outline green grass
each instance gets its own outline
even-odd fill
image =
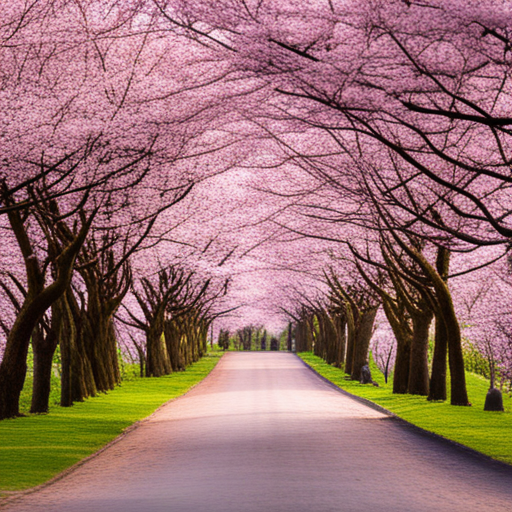
[[[213,369],[222,354],[216,353],[208,355],[182,372],[158,378],[131,378],[112,391],[73,405],[69,408],[63,408],[52,405],[48,415],[32,415],[0,422],[0,491],[16,491],[26,489],[45,482],[65,469],[95,452],[123,432],[128,426],[149,415],[162,404],[183,394],[200,381]]]
[[[375,364],[371,365],[372,377],[379,383],[379,387],[360,384],[356,381],[348,380],[343,371],[326,363],[320,358],[308,352],[298,354],[300,358],[320,374],[336,385],[350,393],[369,400],[381,406],[407,421],[429,431],[462,444],[503,462],[512,464],[512,399],[510,395],[503,394],[505,412],[487,412],[483,410],[486,394],[490,383],[481,376],[471,373],[466,373],[467,386],[471,407],[452,406],[448,402],[428,402],[425,397],[414,395],[393,395],[392,390],[392,380],[385,384],[383,375],[377,368]]]

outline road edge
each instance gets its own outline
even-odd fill
[[[146,423],[164,407],[174,402],[183,398],[208,378],[221,362],[225,354],[222,354],[218,361],[209,373],[201,380],[192,386],[184,393],[163,403],[148,416],[139,420],[125,428],[123,432],[92,454],[82,459],[45,482],[41,484],[31,488],[19,491],[0,491],[0,510],[24,497],[44,489],[56,483],[75,471],[85,464],[99,455],[120,441],[143,424]]]
[[[296,354],[293,354],[302,364],[332,388],[347,397],[382,413],[386,415],[395,422],[402,427],[415,432],[426,437],[438,440],[481,461],[494,467],[498,470],[512,474],[512,465],[494,458],[456,441],[425,429],[404,419],[396,414],[369,400],[350,393],[332,382],[317,371]]]

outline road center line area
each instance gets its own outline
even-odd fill
[[[63,478],[37,492],[24,496],[1,509],[10,512],[40,511],[51,512],[171,512],[244,512],[407,511],[512,511],[512,468],[485,459],[449,443],[420,433],[394,418],[364,405],[340,393],[307,368],[296,356],[288,353],[231,352],[226,354],[208,377],[185,396],[168,404],[122,439]]]

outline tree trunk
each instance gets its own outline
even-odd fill
[[[24,259],[27,272],[28,289],[20,310],[8,336],[2,361],[0,365],[0,419],[19,416],[19,400],[25,379],[27,367],[26,361],[32,332],[48,308],[64,294],[71,280],[74,263],[78,252],[84,241],[94,216],[87,220],[81,214],[82,226],[79,232],[64,248],[53,246],[53,251],[55,255],[54,265],[56,278],[50,285],[45,286],[45,277],[41,270],[40,263],[35,255],[22,218],[19,211],[14,210],[8,213],[8,218],[21,250]],[[49,245],[53,243],[52,239],[48,241]]]
[[[317,311],[315,315],[318,325],[318,333],[315,339],[314,348],[313,352],[316,356],[326,360],[326,339],[324,311]]]
[[[58,321],[58,336],[60,348],[61,364],[61,394],[60,405],[67,408],[73,404],[73,397],[74,393],[72,376],[74,372],[72,366],[72,347],[75,343],[77,336],[75,325],[71,312],[64,296],[55,304],[52,310],[52,314]]]
[[[329,364],[334,364],[337,362],[338,348],[338,339],[336,330],[332,316],[328,312],[324,312],[324,331],[326,350],[326,362]]]
[[[368,363],[368,355],[370,342],[373,331],[373,327],[378,307],[374,307],[361,312],[359,322],[357,322],[355,339],[351,372],[351,380],[359,380],[361,375],[361,370],[364,365]]]
[[[397,346],[394,371],[393,376],[393,394],[405,394],[408,392],[411,355],[412,330],[410,324],[410,320],[402,303],[392,299],[389,295],[382,295],[384,311],[395,336],[397,342]]]
[[[155,321],[149,328],[147,334],[147,353],[146,376],[159,377],[171,373],[172,369],[166,347],[163,334],[163,320],[161,321]]]
[[[179,371],[183,369],[180,361],[180,340],[181,336],[178,327],[174,321],[170,320],[165,320],[164,325],[164,337],[169,358],[172,372]]]
[[[446,382],[447,366],[447,349],[448,345],[447,332],[442,316],[438,312],[435,319],[435,342],[430,383],[428,400],[446,400],[447,396]],[[438,273],[445,283],[448,277],[450,257],[450,253],[447,249],[440,247],[437,254],[436,267]]]
[[[408,381],[408,393],[416,395],[427,396],[429,391],[428,345],[429,343],[429,329],[433,315],[431,311],[420,306],[417,313],[412,317],[413,331],[410,353],[409,380]]]
[[[70,406],[75,402],[80,402],[88,397],[96,395],[98,391],[90,359],[87,350],[87,345],[92,336],[86,311],[80,307],[72,290],[68,288],[67,293],[56,303],[55,316],[61,318],[62,330],[59,334],[59,342],[61,347],[62,369],[61,405]]]
[[[465,372],[460,331],[460,327],[452,306],[451,310],[446,311],[445,324],[448,335],[448,347],[449,363],[451,382],[451,405],[456,405],[467,406],[471,405],[468,399],[465,378]]]
[[[58,338],[55,332],[52,328],[45,334],[40,326],[33,330],[32,343],[34,358],[34,370],[31,406],[30,413],[47,413],[49,408],[49,399],[51,388],[51,378],[53,367],[53,358],[57,345]]]
[[[467,406],[471,405],[468,399],[465,378],[465,372],[462,348],[460,328],[455,312],[450,292],[448,287],[441,276],[426,260],[421,254],[417,254],[418,260],[431,279],[436,293],[436,312],[443,319],[447,334],[449,363],[451,382],[451,404],[456,405]]]
[[[440,400],[445,401],[447,398],[446,377],[447,373],[447,348],[448,344],[446,328],[443,319],[436,315],[435,322],[435,342],[429,390],[428,400]]]
[[[337,368],[342,368],[344,363],[345,356],[346,340],[346,324],[347,326],[345,315],[337,314],[335,318],[335,327],[336,331],[337,347],[336,358],[334,363]]]
[[[96,288],[88,283],[88,300],[87,309],[84,322],[86,329],[86,335],[84,339],[87,356],[91,366],[94,377],[95,384],[98,391],[105,392],[114,389],[120,382],[121,378],[117,350],[117,342],[112,319],[113,313],[110,308],[105,306]]]
[[[85,324],[85,312],[80,309],[72,292],[69,288],[67,293],[57,302],[52,310],[52,315],[59,319],[58,337],[61,350],[61,406],[65,407],[70,406],[75,402],[81,402],[87,397],[96,395],[97,390],[91,366],[84,345],[84,337],[88,336],[88,331],[84,330]]]
[[[351,307],[347,305],[347,348],[345,370],[345,374],[352,375],[353,364],[354,360],[354,355],[357,333],[356,322],[355,315],[360,313],[353,312]]]
[[[411,344],[409,340],[405,340],[398,341],[397,337],[397,347],[393,379],[393,394],[406,394],[408,391],[411,354]]]
[[[19,399],[25,380],[27,368],[27,357],[31,334],[32,330],[39,318],[35,318],[27,311],[28,307],[24,306],[18,315],[14,325],[9,334],[2,362],[0,365],[0,419],[15,417],[20,415],[19,410]]]

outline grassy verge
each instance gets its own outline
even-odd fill
[[[210,354],[191,366],[186,371],[159,378],[135,378],[124,382],[117,388],[107,394],[102,394],[68,408],[52,406],[48,415],[33,415],[0,422],[0,491],[14,491],[26,489],[45,482],[65,469],[95,452],[120,434],[127,427],[150,414],[162,404],[183,394],[209,374],[220,358],[222,353]]]
[[[423,397],[412,395],[392,395],[392,381],[385,385],[384,378],[375,365],[371,367],[373,378],[379,383],[379,387],[368,385],[362,385],[355,381],[347,380],[343,371],[325,363],[322,359],[310,353],[299,353],[299,357],[321,375],[336,385],[350,393],[369,400],[383,407],[409,422],[427,430],[462,444],[503,462],[512,464],[512,398],[508,395],[503,395],[505,412],[487,412],[483,410],[486,395],[489,385],[487,380],[475,374],[466,373],[468,394],[473,407],[463,407],[451,406],[448,402],[429,402]]]

